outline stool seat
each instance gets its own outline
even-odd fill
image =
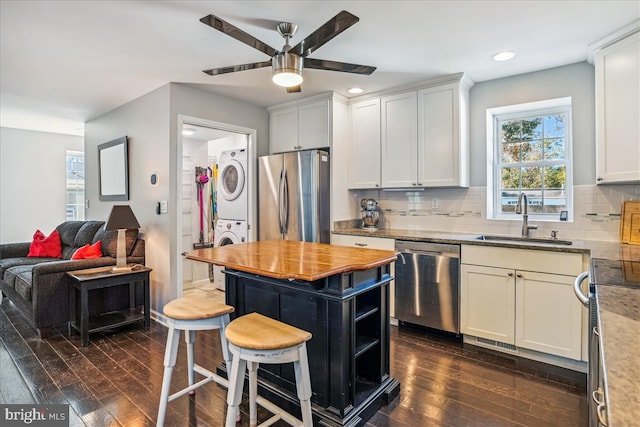
[[[313,335],[306,331],[254,312],[236,318],[227,325],[225,332],[230,351],[233,355],[233,363],[229,375],[229,384],[227,398],[228,407],[225,427],[235,427],[236,417],[243,392],[245,371],[249,371],[249,426],[257,426],[257,405],[262,406],[274,415],[260,425],[268,426],[280,419],[295,427],[312,427],[313,422],[310,398],[312,394],[310,379],[306,343]],[[271,364],[293,363],[297,393],[300,403],[302,421],[263,397],[257,394],[258,387],[257,374],[260,363]]]
[[[194,320],[212,318],[228,314],[234,311],[234,307],[218,302],[210,298],[192,295],[188,295],[171,301],[164,306],[163,311],[164,315],[179,320]]]
[[[228,341],[238,347],[255,350],[273,350],[282,349],[298,345],[311,339],[312,334],[308,332],[257,313],[251,313],[237,318],[227,326],[225,334]]]

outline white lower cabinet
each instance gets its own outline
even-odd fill
[[[367,237],[351,235],[347,235],[331,234],[331,244],[345,246],[354,246],[359,248],[374,249],[388,250],[395,251],[395,239],[372,237]],[[394,281],[391,281],[389,285],[389,308],[391,317],[395,317],[395,298]],[[392,277],[395,275],[395,263],[391,263],[390,273]]]
[[[461,330],[463,334],[486,339],[500,343],[575,360],[582,360],[582,347],[583,307],[572,292],[573,279],[582,271],[582,254],[463,245],[461,257]]]
[[[513,271],[500,268],[461,264],[461,333],[514,345],[515,341],[515,311],[514,307],[515,295],[515,289],[513,277]]]
[[[552,274],[546,274],[527,271],[516,271],[515,328],[516,346],[577,360],[581,360],[582,334],[582,307],[577,300],[572,288],[575,277]]]

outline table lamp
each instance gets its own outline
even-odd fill
[[[118,230],[117,238],[116,265],[113,269],[114,272],[126,271],[130,271],[133,269],[127,266],[126,257],[126,239],[125,234],[127,229],[139,229],[140,225],[137,220],[129,205],[114,205],[107,222],[105,226],[105,230]]]

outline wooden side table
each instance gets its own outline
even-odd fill
[[[149,274],[152,270],[146,267],[137,267],[134,271],[112,272],[112,266],[66,272],[71,279],[69,289],[69,309],[70,315],[69,330],[74,329],[80,333],[83,348],[89,344],[89,334],[137,322],[144,320],[145,329],[150,327],[150,287]],[[121,310],[89,316],[89,291],[117,286],[129,286],[129,307]],[[144,304],[142,313],[136,306],[135,295],[136,284],[142,282],[144,290]],[[77,306],[76,295],[78,290],[80,294],[80,323],[77,322]]]

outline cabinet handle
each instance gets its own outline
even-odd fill
[[[363,247],[369,246],[365,243],[359,243],[357,242],[353,244],[356,246]]]
[[[597,177],[597,181],[603,181],[603,178],[601,177]]]
[[[379,187],[379,184],[375,184],[376,187]]]
[[[523,277],[521,273],[519,273],[516,275],[518,278],[522,278]]]
[[[509,272],[508,275],[509,277],[513,277],[513,272]]]

